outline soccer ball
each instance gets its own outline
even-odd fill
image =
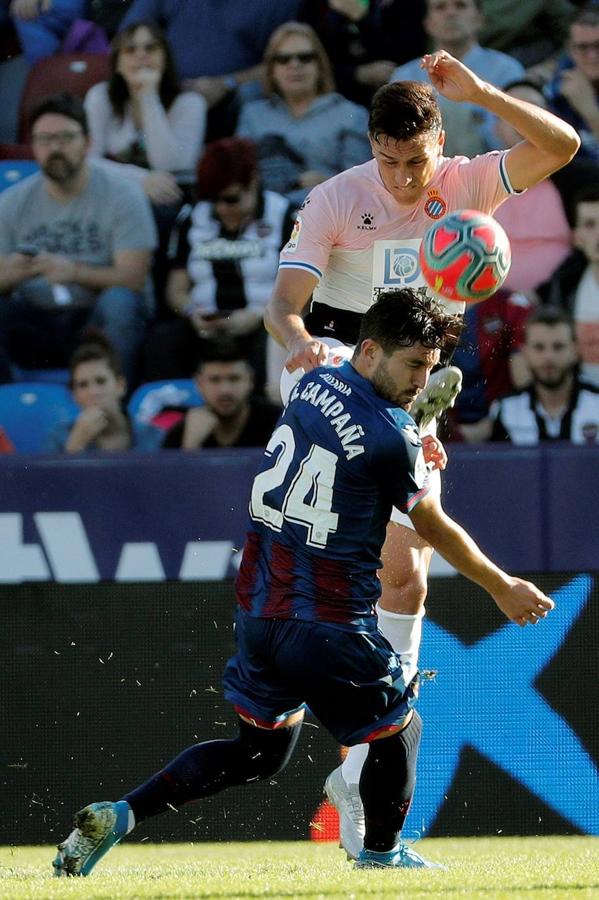
[[[434,292],[444,298],[454,301],[473,303],[485,300],[499,289],[507,277],[511,261],[511,249],[506,233],[496,220],[483,212],[469,209],[463,209],[447,214],[428,228],[421,243],[419,255],[423,277]]]

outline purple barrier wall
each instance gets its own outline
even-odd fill
[[[37,457],[6,457],[0,460],[0,581],[7,583],[54,580],[60,582],[195,580],[219,580],[233,574],[245,531],[249,488],[261,451],[230,451],[196,453],[161,452],[155,455],[116,455],[79,458]],[[515,572],[595,569],[599,555],[599,451],[593,448],[556,447],[521,450],[499,447],[472,448],[453,446],[445,479],[445,506],[499,563]]]

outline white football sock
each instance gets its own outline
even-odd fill
[[[376,610],[379,629],[401,659],[407,683],[414,677],[417,669],[419,649],[421,638],[423,617],[425,613],[424,608],[420,613],[413,615],[394,613],[384,609],[377,603]]]
[[[424,609],[418,615],[411,615],[395,613],[385,610],[377,603],[376,610],[378,621],[379,629],[401,659],[407,683],[413,678],[416,673],[424,613]],[[368,744],[359,744],[350,748],[342,764],[342,775],[346,784],[358,784],[362,767],[368,752]]]

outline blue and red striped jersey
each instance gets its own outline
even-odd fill
[[[322,367],[304,375],[293,390],[266,449],[262,465],[253,482],[249,508],[250,527],[236,584],[238,603],[252,616],[326,622],[350,630],[373,630],[376,626],[374,606],[381,592],[377,572],[392,505],[409,512],[429,490],[418,428],[407,412],[379,396],[371,384],[347,362],[338,368]]]

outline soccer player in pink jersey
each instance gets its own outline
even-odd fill
[[[538,106],[513,98],[480,78],[443,49],[421,59],[431,83],[397,82],[381,87],[372,101],[368,129],[374,160],[336,175],[314,189],[301,207],[290,240],[282,252],[278,277],[265,319],[269,332],[288,348],[287,372],[308,371],[327,361],[328,341],[355,344],[361,318],[381,290],[403,287],[426,289],[418,263],[418,248],[427,225],[454,209],[474,208],[491,214],[508,195],[526,190],[569,162],[579,148],[580,138],[571,126]],[[382,555],[382,596],[377,607],[380,629],[410,672],[416,668],[432,548],[394,510]],[[477,104],[514,127],[523,139],[509,150],[489,152],[473,159],[443,157],[444,131],[432,87],[449,100]],[[340,814],[342,844],[352,858],[362,849],[364,828],[358,784],[367,748],[360,744],[350,750],[341,767],[330,774],[324,787]],[[459,389],[460,371],[452,367],[440,370],[413,405],[411,413],[422,424],[452,404]]]

